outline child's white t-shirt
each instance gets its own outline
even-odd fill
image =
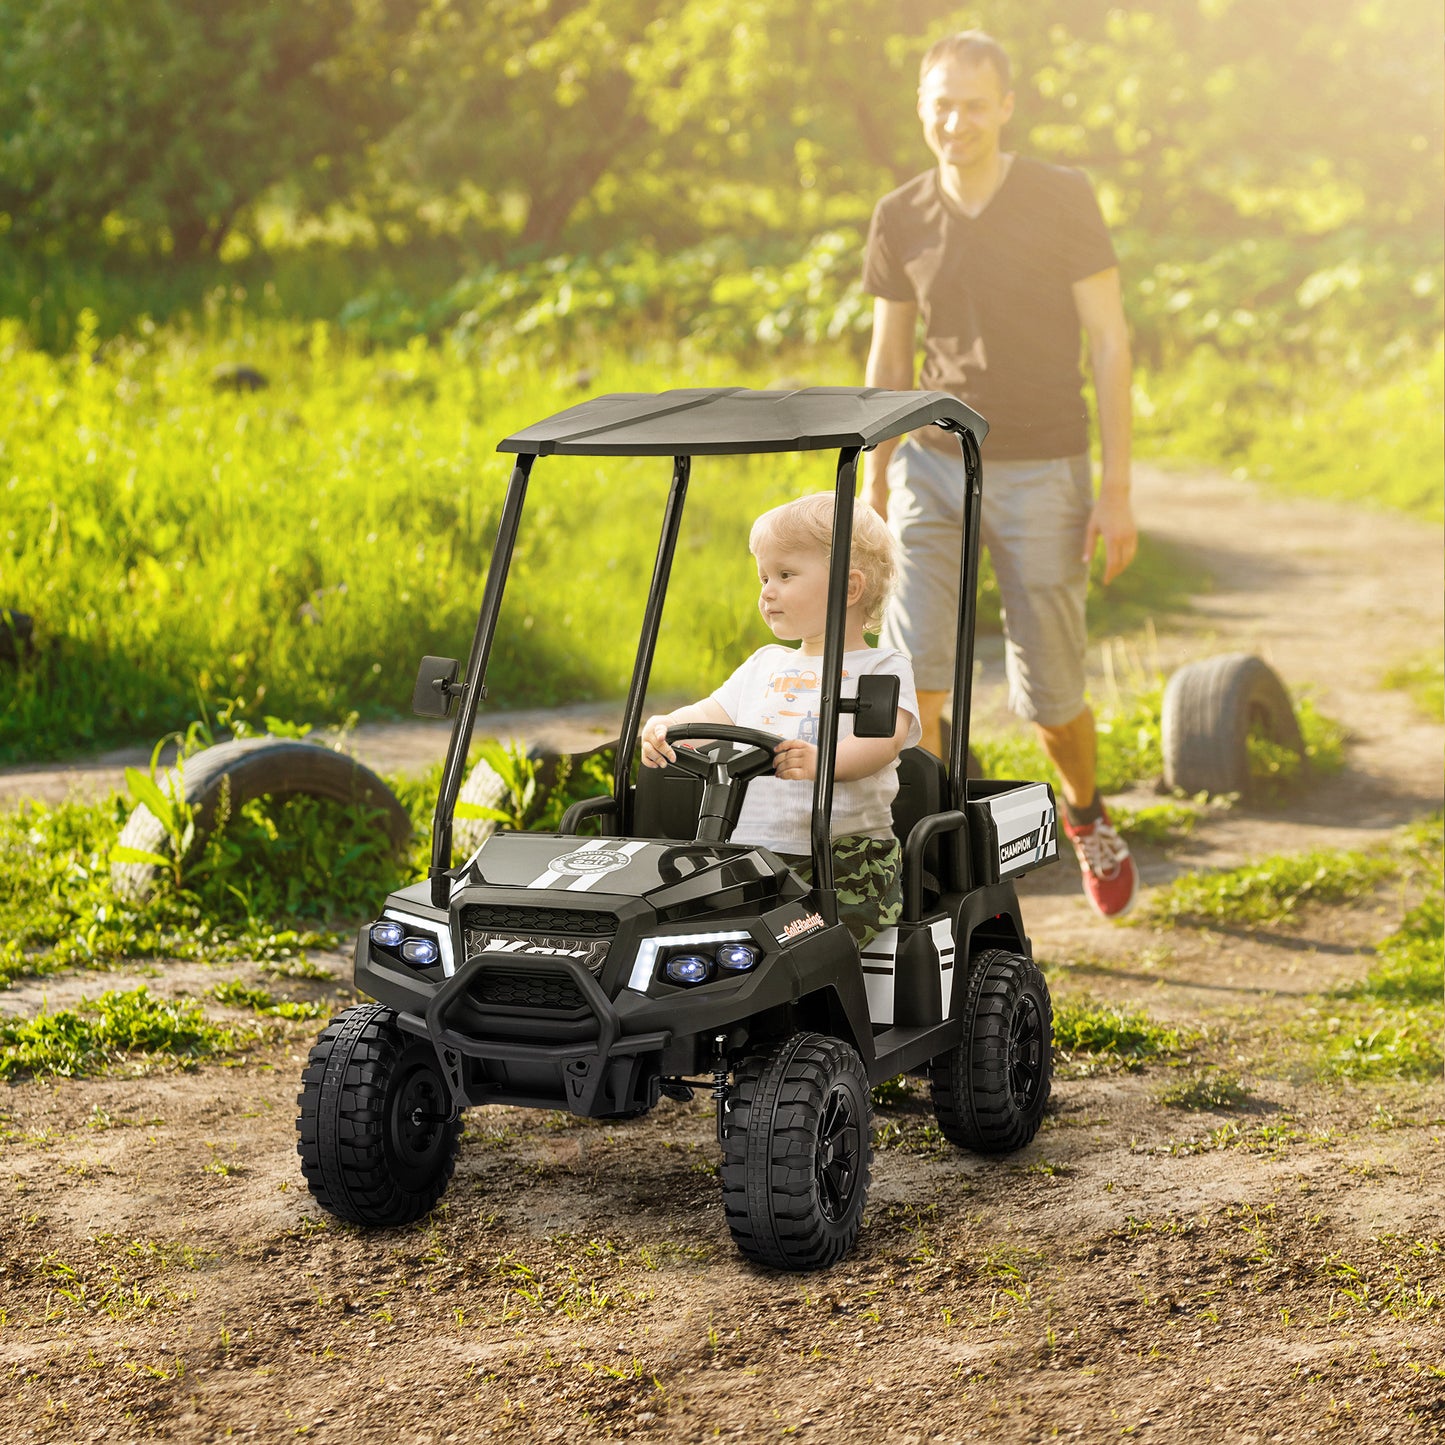
[[[822,657],[804,656],[797,649],[771,643],[755,652],[711,695],[735,725],[765,730],[783,738],[818,744]],[[811,853],[811,807],[814,783],[810,780],[782,780],[769,773],[751,780],[732,841],[761,845],[780,853]],[[891,804],[898,790],[896,761],[870,776],[852,781],[834,781],[830,836],[858,835],[891,839]],[[860,674],[895,675],[900,681],[899,710],[910,717],[906,746],[916,745],[921,737],[915,686],[909,658],[897,649],[867,647],[843,653],[842,696],[855,697]],[[839,714],[839,741],[854,735],[854,715]]]

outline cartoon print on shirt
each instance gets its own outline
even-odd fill
[[[765,692],[766,702],[761,727],[816,745],[819,737],[818,698],[820,691],[820,677],[816,670],[791,666],[777,668],[769,677]],[[850,674],[845,668],[842,679],[847,680]],[[785,725],[783,719],[796,720]]]

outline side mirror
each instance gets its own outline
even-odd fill
[[[454,697],[464,690],[464,686],[456,683],[460,663],[453,659],[425,655],[420,664],[412,701],[412,710],[417,716],[444,719],[449,716]]]
[[[859,677],[856,699],[846,699],[841,703],[842,710],[855,713],[854,735],[863,738],[891,738],[897,727],[897,715],[900,692],[900,680],[896,675],[870,674]]]

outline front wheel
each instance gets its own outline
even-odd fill
[[[722,1178],[724,1210],[736,1246],[747,1259],[779,1269],[809,1270],[832,1266],[850,1250],[860,1230],[870,1180],[871,1146],[871,1098],[866,1071],[856,1051],[846,1042],[819,1034],[799,1033],[738,1067],[724,1117]]]
[[[954,1144],[982,1153],[1007,1153],[1029,1144],[1038,1130],[1052,1086],[1052,1010],[1047,984],[1035,963],[1026,956],[990,949],[974,960],[963,1015],[965,1033],[962,1043],[932,1061],[932,1097],[940,1130]]]
[[[452,1114],[450,1094],[431,1046],[398,1028],[394,1011],[374,1004],[346,1009],[326,1027],[311,1051],[298,1098],[298,1152],[310,1192],[328,1212],[356,1224],[393,1227],[415,1221],[433,1208],[449,1183],[454,1167],[462,1125]]]

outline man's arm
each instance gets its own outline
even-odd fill
[[[917,304],[878,297],[874,301],[873,330],[864,378],[867,386],[906,391],[913,390]],[[864,453],[863,465],[864,473],[863,498],[882,518],[887,519],[887,468],[898,439],[891,439]]]
[[[1106,547],[1105,583],[1112,581],[1130,565],[1137,550],[1137,530],[1131,506],[1131,357],[1118,268],[1111,268],[1074,283],[1073,292],[1077,310],[1087,337],[1098,412],[1102,457],[1101,485],[1086,529],[1084,559],[1090,560],[1100,538]]]

